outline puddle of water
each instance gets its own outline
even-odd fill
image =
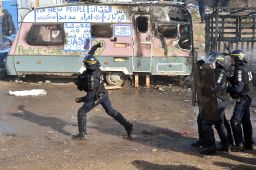
[[[3,134],[12,134],[14,131],[13,127],[7,122],[0,121],[0,135]]]

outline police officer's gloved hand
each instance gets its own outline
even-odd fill
[[[102,47],[102,43],[99,43],[94,46],[96,47]]]
[[[81,98],[77,98],[74,100],[78,103],[81,103],[82,101],[82,99]]]

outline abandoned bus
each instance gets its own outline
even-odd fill
[[[84,56],[94,44],[101,43],[103,46],[97,49],[95,53],[101,64],[101,68],[104,72],[106,77],[107,83],[114,85],[122,82],[123,75],[132,75],[135,73],[145,73],[151,75],[189,75],[191,71],[191,65],[193,54],[193,43],[192,20],[191,15],[186,6],[174,3],[165,3],[154,2],[150,3],[83,3],[67,4],[60,6],[55,6],[38,8],[31,11],[25,16],[20,26],[19,32],[13,44],[5,63],[6,69],[8,75],[24,76],[32,74],[35,75],[58,75],[67,76],[77,74],[85,69],[82,62]]]

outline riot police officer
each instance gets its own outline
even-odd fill
[[[232,149],[232,151],[243,151],[243,149],[253,149],[252,131],[252,127],[250,117],[250,109],[251,99],[248,95],[249,89],[249,85],[250,73],[248,69],[247,64],[245,53],[241,50],[235,50],[230,54],[231,60],[231,64],[235,67],[233,76],[230,79],[230,83],[228,87],[228,93],[229,91],[231,97],[236,100],[236,102],[231,120],[231,125],[234,137],[235,142],[235,146]],[[242,129],[241,124],[241,122],[243,127]]]
[[[217,97],[217,108],[216,112],[217,116],[217,119],[215,120],[206,119],[205,117],[202,117],[201,123],[200,125],[202,137],[203,144],[205,148],[199,153],[210,155],[211,155],[216,153],[215,140],[214,136],[213,125],[214,125],[220,137],[222,146],[221,146],[220,150],[228,152],[229,150],[229,134],[226,127],[224,122],[227,121],[225,117],[225,113],[224,112],[226,105],[226,101],[227,77],[225,69],[224,70],[225,59],[224,55],[220,53],[214,52],[215,53],[211,53],[205,62],[205,64],[209,64],[214,70],[215,80],[215,84],[214,86]],[[204,113],[200,115],[203,115],[207,113]]]
[[[122,125],[123,125],[127,133],[128,137],[131,137],[131,134],[133,129],[133,125],[122,116],[122,114],[117,111],[113,108],[109,99],[108,93],[104,86],[104,80],[102,72],[100,68],[100,64],[98,60],[94,57],[94,54],[97,48],[102,46],[100,44],[96,44],[98,45],[93,46],[84,59],[83,62],[86,68],[86,69],[78,78],[76,83],[77,87],[79,90],[87,92],[86,96],[78,98],[76,98],[76,102],[78,103],[82,102],[84,103],[80,109],[79,107],[78,114],[78,128],[79,132],[78,134],[73,136],[73,139],[86,139],[87,135],[86,127],[87,117],[87,113],[99,104],[101,104],[105,110],[108,115],[112,117]]]

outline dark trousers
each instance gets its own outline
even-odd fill
[[[201,22],[204,22],[205,20],[205,4],[204,0],[199,0],[199,4],[198,2],[199,8],[199,12],[201,20]]]
[[[224,147],[228,147],[229,145],[229,138],[227,130],[224,123],[225,118],[224,109],[226,108],[220,107],[222,108],[218,108],[217,112],[218,116],[218,120],[214,121],[204,119],[202,122],[203,135],[206,148],[207,147],[215,147],[215,140],[214,136],[213,125],[214,125],[219,135],[221,142]]]
[[[80,134],[87,134],[86,128],[87,118],[87,113],[99,104],[101,104],[107,114],[116,120],[122,125],[125,127],[127,124],[128,123],[126,119],[117,111],[112,107],[107,91],[106,90],[102,97],[99,100],[95,98],[89,100],[85,102],[81,108],[79,108],[78,113],[78,129]]]
[[[203,135],[204,131],[203,133],[203,128],[202,123],[204,119],[203,120],[203,116],[202,113],[199,113],[197,117],[197,124],[198,128],[199,142],[203,144],[204,144],[204,139]]]
[[[228,134],[229,142],[230,145],[234,145],[233,134],[232,133],[232,129],[230,124],[225,115],[224,116],[224,125],[226,129]]]
[[[250,110],[251,98],[247,96],[240,98],[240,101],[237,101],[234,110],[233,115],[231,119],[231,125],[233,132],[235,143],[237,146],[241,146],[244,142],[245,145],[251,145],[253,144],[252,135],[252,127],[250,117]],[[242,123],[243,129],[241,126]]]
[[[199,113],[197,118],[198,132],[199,138],[199,142],[205,145],[205,147],[207,142],[204,142],[205,138],[204,137],[204,133],[208,133],[208,131],[210,131],[211,135],[209,136],[212,136],[212,130],[210,128],[214,125],[214,121],[213,123],[210,122],[203,125],[204,118],[203,118],[202,114]],[[233,137],[231,127],[229,122],[226,118],[225,113],[224,115],[224,125],[226,129],[228,137],[229,143],[231,145],[233,145],[234,141],[233,142]],[[224,132],[225,135],[225,130],[219,130],[220,131],[217,131],[219,136],[221,139],[220,135],[221,137]],[[208,130],[205,130],[202,128],[206,126],[208,128],[210,129]],[[224,136],[224,146],[225,144],[225,139],[226,139]],[[219,129],[223,129],[221,126]]]

